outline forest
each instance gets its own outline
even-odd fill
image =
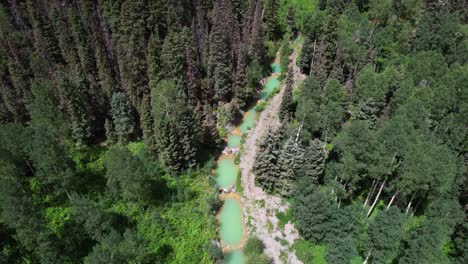
[[[468,171],[468,137],[468,11],[464,0],[31,0],[2,0],[0,8],[0,263],[223,263],[215,214],[221,206],[216,182],[211,175],[217,155],[225,144],[222,139],[240,121],[245,110],[257,99],[262,79],[270,74],[270,65],[279,50],[283,72],[280,77],[284,91],[279,113],[281,128],[269,131],[260,141],[253,169],[258,187],[291,203],[290,209],[278,218],[297,227],[300,237],[290,249],[304,263],[468,263]],[[254,237],[244,246],[248,263],[272,263],[262,251],[266,245]],[[301,43],[297,64],[305,80],[299,82],[287,60],[293,43]]]

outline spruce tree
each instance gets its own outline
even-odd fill
[[[259,146],[259,150],[257,153],[257,157],[253,167],[253,171],[256,176],[256,182],[265,190],[269,192],[273,192],[279,190],[278,186],[280,186],[280,168],[279,159],[282,143],[283,136],[283,132],[281,128],[278,130],[269,130],[261,142]]]
[[[324,165],[325,155],[323,147],[324,143],[317,139],[315,139],[308,142],[308,146],[305,146],[304,149],[303,163],[297,173],[298,175],[297,185],[308,186],[311,188],[318,185],[323,175],[324,169]]]
[[[178,171],[193,167],[196,163],[196,157],[198,149],[199,139],[198,125],[191,109],[177,91],[175,81],[161,80],[155,88],[153,88],[151,97],[153,102],[151,102],[154,121],[155,141],[161,162],[168,168],[172,170]]]
[[[141,101],[143,94],[149,92],[147,74],[146,50],[147,46],[146,36],[147,36],[146,22],[148,15],[147,2],[126,0],[122,3],[118,35],[117,53],[119,61],[119,69],[121,77],[121,83],[124,90],[129,97],[129,101],[135,106],[138,106]]]
[[[74,163],[67,155],[65,147],[65,143],[68,138],[68,124],[63,114],[59,111],[57,99],[54,92],[54,88],[51,82],[37,82],[32,85],[33,98],[32,102],[27,106],[31,117],[31,124],[32,136],[29,148],[29,155],[37,171],[36,175],[42,184],[52,186],[56,195],[65,195],[71,200],[70,191],[73,186],[74,172]]]
[[[118,142],[123,143],[128,142],[132,140],[135,134],[135,125],[134,114],[133,109],[130,103],[125,94],[121,92],[118,92],[113,94],[111,102],[111,112],[112,122]]]
[[[95,120],[91,97],[89,93],[89,87],[85,80],[79,78],[74,80],[68,77],[64,77],[60,83],[60,88],[64,95],[66,100],[67,111],[71,120],[71,128],[74,139],[83,144],[89,143],[94,131],[93,130],[93,121]]]
[[[287,72],[285,88],[283,98],[281,102],[279,113],[280,118],[284,121],[288,121],[292,119],[295,109],[295,104],[293,100],[294,71],[294,67],[289,67]]]
[[[61,63],[62,59],[59,46],[56,38],[53,33],[53,24],[41,15],[41,10],[43,6],[35,1],[31,0],[26,1],[28,13],[33,30],[34,41],[35,47],[37,53],[42,59],[46,59],[53,63]],[[52,65],[48,65],[49,67]]]
[[[93,52],[92,41],[87,37],[86,30],[80,20],[81,19],[74,9],[70,9],[68,14],[74,40],[76,44],[76,48],[81,66],[82,71],[86,76],[89,81],[94,81],[96,73],[96,65],[94,56]]]
[[[225,10],[224,1],[217,1],[214,3],[213,16],[213,26],[211,31],[209,40],[210,42],[210,47],[208,67],[208,76],[210,79],[211,86],[215,93],[215,98],[221,102],[229,102],[232,95],[233,82],[232,78],[233,68],[233,59],[230,52],[225,52],[229,50],[229,38],[225,23]]]
[[[301,146],[296,143],[293,137],[289,137],[283,145],[279,154],[278,161],[278,172],[279,176],[278,181],[276,188],[279,193],[284,196],[291,196],[293,193],[297,174],[301,167],[304,162],[304,151]]]
[[[250,36],[250,42],[249,53],[253,59],[259,62],[259,63],[263,63],[264,59],[264,44],[263,40],[262,17],[262,5],[261,0],[256,1],[255,9]]]

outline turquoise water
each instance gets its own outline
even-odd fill
[[[232,246],[236,246],[240,244],[242,240],[243,234],[243,227],[241,213],[241,208],[240,203],[235,199],[229,198],[224,200],[224,204],[222,208],[219,216],[221,224],[220,235],[225,245]],[[237,263],[236,261],[232,263]]]
[[[228,158],[219,161],[218,164],[215,174],[216,180],[218,184],[222,188],[227,188],[235,184],[239,169],[238,168],[234,163],[234,159]]]
[[[252,109],[248,111],[244,117],[243,121],[240,127],[240,131],[243,133],[245,133],[253,127],[255,119],[257,114],[254,108],[252,108]]]
[[[237,135],[230,135],[228,141],[228,147],[231,148],[236,147],[240,147],[241,141],[241,136]]]
[[[280,81],[276,78],[278,77],[270,77],[264,87],[260,93],[260,96],[262,100],[266,100],[269,96],[276,88],[280,86]]]
[[[240,203],[238,200],[231,198],[226,198],[223,203],[221,210],[218,216],[220,223],[220,236],[223,242],[227,246],[237,246],[242,242],[243,236],[243,227],[242,208]],[[219,160],[215,175],[217,182],[222,188],[226,188],[235,185],[239,170],[239,168],[235,165],[233,157]],[[260,93],[260,98],[263,100],[267,100],[274,90],[280,86],[280,82],[276,75],[270,77]],[[254,107],[245,114],[245,115],[239,128],[240,132],[244,134],[253,128],[257,114]],[[245,257],[242,250],[235,250],[225,255],[224,263],[229,264],[245,264]],[[227,140],[229,148],[241,146],[241,136],[231,134]],[[273,73],[280,74],[281,72],[281,67],[279,63],[273,63],[271,66]]]
[[[237,251],[233,251],[227,254],[225,258],[225,264],[244,264],[245,262],[245,258],[243,252],[240,250],[235,250]]]
[[[281,72],[281,67],[280,63],[274,63],[272,64],[271,65],[271,66],[273,73],[277,73],[280,74]]]

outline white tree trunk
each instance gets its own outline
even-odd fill
[[[413,194],[407,206],[405,214],[407,215],[411,206],[413,200],[415,195]]]
[[[334,194],[334,188],[336,187],[333,187],[331,193],[332,194]],[[334,181],[336,182],[337,181],[337,177],[336,175]]]
[[[397,191],[396,191],[394,195],[392,197],[389,203],[386,208],[388,210],[390,206],[391,206],[394,201],[395,197],[399,194],[400,190],[399,190]]]
[[[367,217],[369,217],[373,210],[376,204],[377,203],[383,189],[385,185],[386,181],[386,179],[385,179],[380,187],[380,188],[375,198],[373,203],[370,208],[367,214]]]
[[[367,255],[365,260],[364,260],[363,264],[367,264],[368,261],[370,257],[371,253],[371,251],[369,251]]]
[[[370,190],[368,194],[364,204],[363,207],[365,208],[367,205],[371,197],[372,196],[375,189],[376,184],[376,180],[374,179]]]
[[[295,143],[297,145],[299,139],[300,133],[302,129],[304,122],[304,121],[303,119],[300,125],[296,134]]]

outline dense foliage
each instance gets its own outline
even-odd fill
[[[303,26],[296,25],[304,40],[298,65],[306,78],[299,87],[290,92],[288,77],[280,118],[289,122],[277,130],[269,131],[259,146],[259,153],[255,165],[258,184],[268,191],[293,198],[293,213],[295,224],[305,241],[300,243],[300,255],[307,259],[313,258],[317,247],[325,247],[326,263],[457,263],[464,263],[467,259],[466,207],[468,96],[468,56],[466,12],[461,1],[387,0],[370,1],[316,1],[316,9],[303,13]],[[289,190],[291,181],[295,183],[295,188]]]
[[[267,191],[291,199],[293,220],[302,238],[292,247],[305,262],[333,263],[468,263],[467,197],[468,51],[465,1],[451,0],[240,0],[70,1],[18,0],[0,2],[0,263],[211,263],[221,261],[214,217],[220,203],[210,176],[212,154],[219,150],[222,134],[240,118],[253,99],[271,60],[279,49],[285,89],[279,114],[282,124],[279,129],[271,129],[260,144],[254,170],[258,184]],[[253,263],[269,263],[262,241],[254,238],[247,242],[246,260]],[[291,41],[303,42],[297,63],[305,79],[298,87],[298,73],[288,66]]]
[[[209,162],[221,146],[220,135],[239,118],[252,101],[278,47],[284,28],[277,17],[281,9],[277,1],[245,0],[219,0],[95,1],[91,0],[69,1],[22,0],[0,2],[0,263],[210,263],[220,261],[221,254],[216,235],[217,228],[213,215],[220,206],[210,173],[213,164]],[[255,258],[265,259],[261,252],[254,252]]]

